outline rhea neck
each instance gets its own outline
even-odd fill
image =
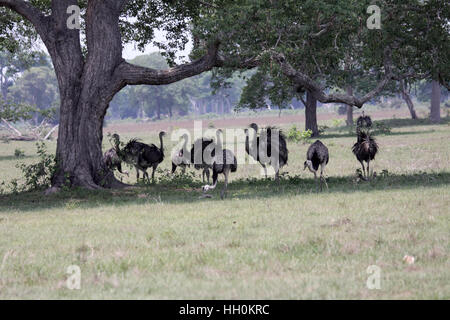
[[[186,134],[185,133],[182,137],[184,141],[183,145],[183,149],[186,149],[188,142],[188,135]]]
[[[316,173],[316,170],[314,170],[312,161],[308,160],[306,161],[306,165],[310,172],[315,173]]]
[[[160,142],[160,148],[161,152],[164,152],[163,139],[164,134],[162,132],[159,134]]]
[[[222,140],[221,138],[222,130],[220,129],[216,131],[216,142],[218,149],[218,150],[222,150]]]

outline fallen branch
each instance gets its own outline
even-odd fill
[[[7,140],[14,141],[34,141],[39,140],[34,136],[20,135],[22,136],[10,136],[6,137]]]
[[[50,137],[53,133],[59,126],[59,124],[55,126],[47,133],[47,134],[43,139],[44,141],[50,138]]]
[[[18,136],[22,136],[22,133],[7,121],[6,119],[2,118],[1,119],[11,131],[16,132],[14,133]]]

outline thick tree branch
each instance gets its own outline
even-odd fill
[[[6,7],[14,11],[32,23],[41,37],[45,36],[48,30],[48,18],[39,10],[33,6],[26,2],[21,0],[0,0],[0,7]]]
[[[139,85],[143,84],[152,85],[160,85],[169,84],[201,73],[210,70],[214,67],[221,66],[222,62],[218,57],[219,42],[215,41],[209,48],[207,53],[203,57],[192,62],[174,67],[167,70],[155,70],[155,69],[138,66],[123,61],[116,69],[114,77],[122,82],[123,85]]]
[[[377,85],[376,87],[361,98],[356,97],[352,95],[338,93],[328,94],[325,93],[323,88],[307,75],[297,70],[287,61],[283,54],[279,53],[272,53],[272,57],[280,64],[283,74],[291,80],[298,88],[305,89],[311,92],[317,100],[323,103],[342,103],[360,108],[367,102],[373,98],[381,92],[389,81],[393,78],[391,52],[390,48],[386,48],[384,55],[384,63],[385,75]]]

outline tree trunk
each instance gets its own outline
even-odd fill
[[[430,120],[434,123],[439,123],[441,118],[440,117],[440,107],[441,91],[439,82],[437,80],[433,80],[432,83],[431,103],[430,114]]]
[[[414,105],[408,93],[402,80],[400,80],[400,88],[402,97],[406,103],[410,113],[412,119],[417,119],[417,115],[414,108]]]
[[[90,189],[98,189],[104,187],[116,187],[124,185],[116,180],[113,173],[104,166],[102,159],[103,122],[109,103],[113,97],[124,85],[120,83],[116,84],[111,75],[122,60],[122,46],[118,21],[119,17],[111,3],[103,1],[89,1],[87,10],[86,23],[86,40],[89,53],[85,59],[82,54],[79,31],[67,29],[66,20],[66,12],[70,0],[52,1],[52,9],[56,26],[46,34],[41,34],[51,56],[59,84],[60,98],[60,119],[56,152],[57,170],[52,178],[52,191],[64,185],[81,186]]]
[[[317,100],[310,91],[307,91],[306,97],[305,116],[305,130],[311,130],[312,132],[312,137],[316,137],[320,135],[319,134],[317,122]]]
[[[349,105],[347,105],[347,117],[346,122],[347,126],[353,126],[353,107]],[[347,89],[347,94],[349,95],[353,95],[353,90],[351,86],[348,86]]]
[[[103,121],[108,107],[115,94],[128,85],[156,85],[169,84],[204,72],[221,65],[218,57],[219,41],[214,42],[208,46],[207,53],[201,58],[167,70],[162,71],[129,64],[122,57],[122,44],[119,18],[128,1],[124,0],[88,0],[85,12],[85,31],[83,39],[86,45],[87,52],[85,56],[81,47],[81,30],[68,28],[67,23],[67,9],[78,2],[74,0],[51,0],[51,15],[43,13],[29,1],[0,1],[0,6],[13,10],[31,23],[47,48],[52,60],[58,82],[60,97],[60,119],[56,155],[57,169],[52,178],[52,192],[66,184],[94,189],[105,187],[119,187],[124,185],[115,179],[113,173],[103,165],[102,156]]]
[[[61,112],[60,128],[58,136],[57,151],[58,170],[53,179],[53,185],[58,186],[64,185],[70,182],[70,185],[78,185],[92,189],[96,189],[100,187],[108,187],[114,185],[114,177],[110,171],[103,167],[102,158],[103,122],[105,114],[92,114],[93,108],[99,106],[89,102],[78,104],[73,113],[64,115],[63,110],[68,109],[71,101],[62,101]]]
[[[171,119],[173,116],[172,107],[170,103],[168,106],[169,116]]]

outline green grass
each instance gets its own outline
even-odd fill
[[[91,192],[84,190],[65,191],[45,198],[41,191],[15,195],[7,194],[0,198],[0,299],[26,298],[89,298],[252,299],[354,298],[371,299],[450,298],[450,210],[450,128],[448,118],[439,125],[400,119],[386,121],[392,128],[392,134],[377,136],[381,150],[376,160],[377,179],[369,183],[357,181],[354,174],[359,165],[350,150],[355,138],[344,128],[330,128],[321,139],[330,148],[330,163],[327,169],[329,190],[318,194],[311,173],[302,170],[307,145],[289,143],[289,163],[279,187],[271,180],[261,179],[259,165],[241,165],[232,177],[227,200],[220,200],[217,189],[212,199],[199,199],[202,182],[195,171],[195,181],[179,175],[171,180],[166,174],[170,166],[170,159],[165,160],[158,174],[160,182],[154,185],[141,185],[124,190]],[[21,175],[15,164],[19,162],[33,163],[37,160],[34,143],[0,143],[0,168],[3,180],[7,182]],[[81,267],[81,290],[68,290],[65,285],[67,267],[75,264]],[[368,275],[366,270],[371,264],[381,267],[381,290],[369,290],[366,286]],[[157,141],[155,131],[141,137],[144,142]],[[415,263],[409,266],[402,260],[405,254],[415,256]],[[13,152],[17,148],[25,151],[26,158],[16,159]],[[134,170],[125,181],[135,183]],[[132,137],[123,132],[124,139]],[[54,141],[48,148],[54,150]]]

